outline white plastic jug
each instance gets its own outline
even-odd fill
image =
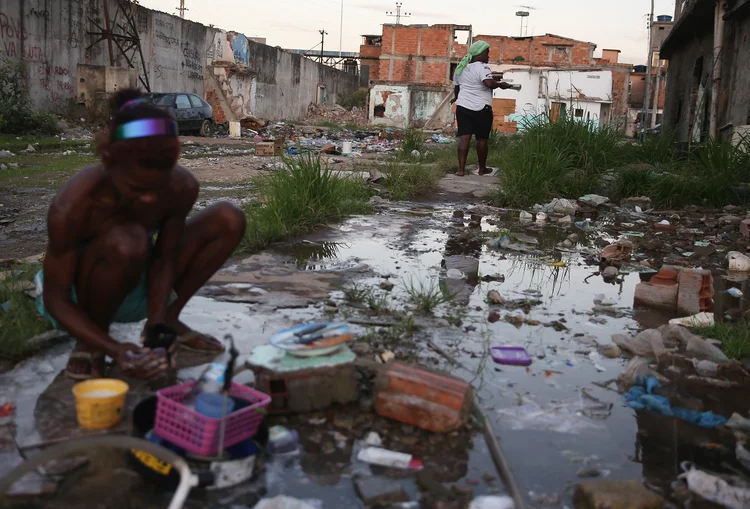
[[[352,153],[352,142],[350,141],[344,141],[343,144],[342,150],[342,154],[346,155]]]
[[[229,122],[229,134],[230,138],[240,138],[241,136],[241,127],[240,122]]]

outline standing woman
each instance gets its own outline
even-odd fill
[[[483,41],[476,41],[469,47],[469,54],[464,57],[458,65],[454,74],[456,117],[458,124],[458,156],[459,168],[456,176],[464,176],[472,135],[476,137],[476,144],[479,166],[479,175],[486,175],[492,173],[486,166],[488,151],[488,139],[492,128],[493,120],[492,101],[493,95],[492,91],[497,88],[505,89],[512,88],[512,85],[494,80],[490,69],[488,65],[490,45]]]

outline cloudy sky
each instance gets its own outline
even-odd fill
[[[622,49],[621,61],[636,64],[645,63],[647,50],[646,20],[650,7],[649,0],[490,0],[403,0],[403,11],[412,13],[403,23],[426,24],[449,23],[473,25],[475,33],[498,35],[518,35],[520,31],[519,18],[514,16],[517,10],[527,10],[531,12],[528,29],[528,35],[551,33],[598,44],[596,56],[600,55],[603,48]],[[341,0],[279,0],[272,2],[245,2],[237,0],[185,0],[187,18],[197,22],[243,33],[249,36],[266,37],[268,44],[285,48],[308,49],[320,44],[319,30],[324,29],[328,32],[325,49],[339,50]],[[343,0],[344,10],[343,51],[358,51],[361,34],[381,34],[381,24],[395,21],[386,16],[386,11],[395,11],[395,1]],[[146,7],[174,14],[180,0],[140,0],[140,4]],[[674,0],[655,0],[655,14],[674,14]],[[523,8],[521,4],[534,7],[534,10]]]

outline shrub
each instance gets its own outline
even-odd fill
[[[355,107],[362,109],[365,109],[368,92],[368,89],[360,89],[348,94],[346,93],[337,95],[337,103],[349,111]]]
[[[44,134],[56,134],[58,130],[56,117],[49,112],[36,110],[33,106],[25,78],[27,70],[23,62],[14,61],[4,56],[0,56],[0,132],[11,134],[25,134],[33,132],[38,132]]]

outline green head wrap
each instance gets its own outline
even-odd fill
[[[473,57],[475,57],[481,54],[491,47],[487,42],[479,40],[475,42],[471,45],[469,49],[469,53],[461,60],[456,69],[454,74],[459,75],[462,73],[466,66],[470,64]]]

